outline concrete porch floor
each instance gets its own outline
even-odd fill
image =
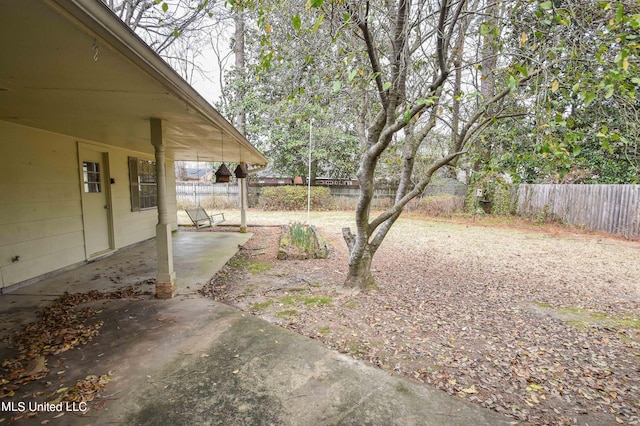
[[[105,300],[90,303],[102,311],[90,322],[103,321],[98,335],[86,345],[48,358],[49,375],[44,380],[52,383],[43,391],[48,394],[90,374],[112,373],[112,380],[103,391],[110,396],[99,409],[93,408],[84,414],[48,412],[31,419],[18,420],[15,424],[40,424],[47,419],[51,425],[102,425],[107,424],[146,425],[491,425],[511,424],[508,419],[441,392],[375,368],[327,349],[314,341],[199,295],[196,290],[218,271],[248,238],[251,234],[199,232],[179,232],[174,235],[175,267],[178,279],[178,297],[168,300],[150,298]],[[1,338],[35,319],[36,311],[64,292],[110,291],[141,283],[140,288],[154,289],[144,281],[155,277],[155,241],[149,241],[107,257],[0,296]],[[43,383],[31,382],[19,390],[14,397],[0,400],[29,403]],[[14,357],[15,351],[4,339],[0,346],[0,360]],[[3,404],[0,419],[8,422],[13,413]]]

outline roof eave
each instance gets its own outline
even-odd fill
[[[146,72],[170,92],[183,101],[187,107],[192,109],[212,125],[221,129],[227,137],[231,138],[263,161],[257,165],[265,165],[269,162],[264,155],[258,150],[231,124],[194,89],[183,79],[131,29],[115,18],[113,13],[101,0],[46,0],[51,6],[84,25],[110,44],[133,63]]]

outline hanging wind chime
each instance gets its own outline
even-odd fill
[[[215,173],[216,179],[216,183],[228,183],[230,179],[231,173],[227,167],[224,162],[224,134],[221,130],[222,155],[221,153],[222,163],[218,169]]]

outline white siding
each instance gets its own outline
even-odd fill
[[[0,121],[0,288],[16,284],[65,267],[86,260],[82,214],[80,177],[78,159],[78,143],[75,138]],[[108,153],[110,177],[115,179],[115,183],[110,185],[113,220],[114,245],[116,249],[154,237],[157,218],[157,209],[138,212],[131,212],[127,158],[131,156],[152,159],[153,155],[136,153],[88,142],[80,142]],[[175,183],[172,174],[168,179],[168,192],[170,213],[173,217],[172,228],[177,229],[175,194]],[[173,161],[168,161],[167,170],[173,172]],[[21,257],[17,263],[11,260],[16,256]]]
[[[2,288],[69,265],[84,260],[84,245],[76,144],[74,140],[65,136],[0,122],[0,220],[0,275]],[[21,257],[17,263],[11,260],[16,256]]]

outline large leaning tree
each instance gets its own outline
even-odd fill
[[[371,271],[371,262],[377,250],[409,201],[421,195],[436,171],[457,161],[478,134],[500,118],[522,114],[506,101],[507,95],[534,74],[523,64],[517,72],[513,58],[495,57],[500,48],[498,41],[502,34],[492,10],[496,2],[488,1],[440,0],[399,0],[397,1],[334,2],[329,6],[342,17],[344,26],[341,31],[366,58],[362,74],[372,82],[363,97],[369,100],[366,110],[366,129],[361,135],[362,154],[357,175],[361,187],[356,209],[356,234],[347,228],[343,229],[343,236],[349,248],[349,272],[345,285],[364,289],[376,287]],[[371,210],[376,172],[380,158],[391,150],[400,155],[401,169],[399,184],[393,205],[375,217]],[[435,160],[419,174],[415,168],[417,156],[444,132],[449,132],[451,141],[446,153]],[[479,83],[479,79],[492,81],[491,87]],[[481,68],[483,63],[491,64],[492,69]],[[492,58],[483,58],[483,52],[489,52]],[[508,70],[497,73],[499,67]]]
[[[435,173],[445,166],[454,166],[470,146],[482,140],[483,132],[501,119],[519,117],[525,114],[526,99],[515,100],[510,94],[540,73],[551,59],[533,61],[537,56],[526,51],[539,49],[546,36],[528,36],[540,20],[553,20],[554,4],[550,1],[518,0],[498,2],[494,0],[309,0],[305,2],[285,2],[287,7],[278,7],[279,0],[243,1],[257,11],[262,32],[260,62],[266,70],[279,58],[285,58],[295,52],[305,59],[302,70],[316,81],[329,79],[330,99],[350,107],[342,114],[352,120],[358,136],[360,156],[357,173],[360,189],[355,215],[356,230],[343,229],[343,235],[349,249],[348,273],[345,286],[367,289],[376,286],[371,270],[372,259],[395,222],[409,201],[421,195]],[[375,216],[371,210],[376,181],[387,163],[395,163],[399,184],[393,205]],[[291,49],[289,41],[299,41],[310,34],[324,40],[322,52],[316,56],[309,50]],[[271,37],[277,12],[292,10],[287,37]],[[521,41],[515,46],[502,40],[515,38]],[[522,17],[530,18],[531,22],[516,22]],[[540,38],[528,43],[527,38]],[[442,140],[448,141],[443,149]]]
[[[351,98],[359,87],[360,108],[355,108],[354,120],[364,120],[360,134],[361,156],[357,175],[361,189],[355,212],[356,232],[343,228],[343,236],[349,248],[349,272],[345,285],[364,289],[376,287],[371,271],[371,262],[379,247],[409,201],[422,194],[435,172],[446,166],[453,166],[471,146],[488,159],[492,156],[493,146],[490,129],[503,120],[526,117],[535,112],[536,98],[542,93],[555,93],[566,62],[580,62],[569,34],[587,31],[599,45],[598,61],[593,68],[584,71],[594,78],[572,87],[579,104],[600,93],[607,100],[615,93],[624,94],[626,102],[635,103],[637,48],[636,35],[640,19],[634,2],[602,1],[593,5],[593,19],[576,19],[578,14],[588,13],[583,2],[572,0],[535,1],[530,0],[404,0],[389,1],[309,0],[306,6],[328,16],[334,30],[333,43],[343,49],[352,62],[343,64],[342,81],[360,75],[366,84],[351,86]],[[396,156],[401,166],[399,184],[393,205],[375,216],[371,209],[376,179],[381,159]],[[448,133],[449,145],[444,153],[434,159],[435,145]],[[427,168],[416,168],[417,160],[426,156],[433,159]],[[567,111],[556,111],[560,123]],[[611,57],[612,65],[601,59]]]

